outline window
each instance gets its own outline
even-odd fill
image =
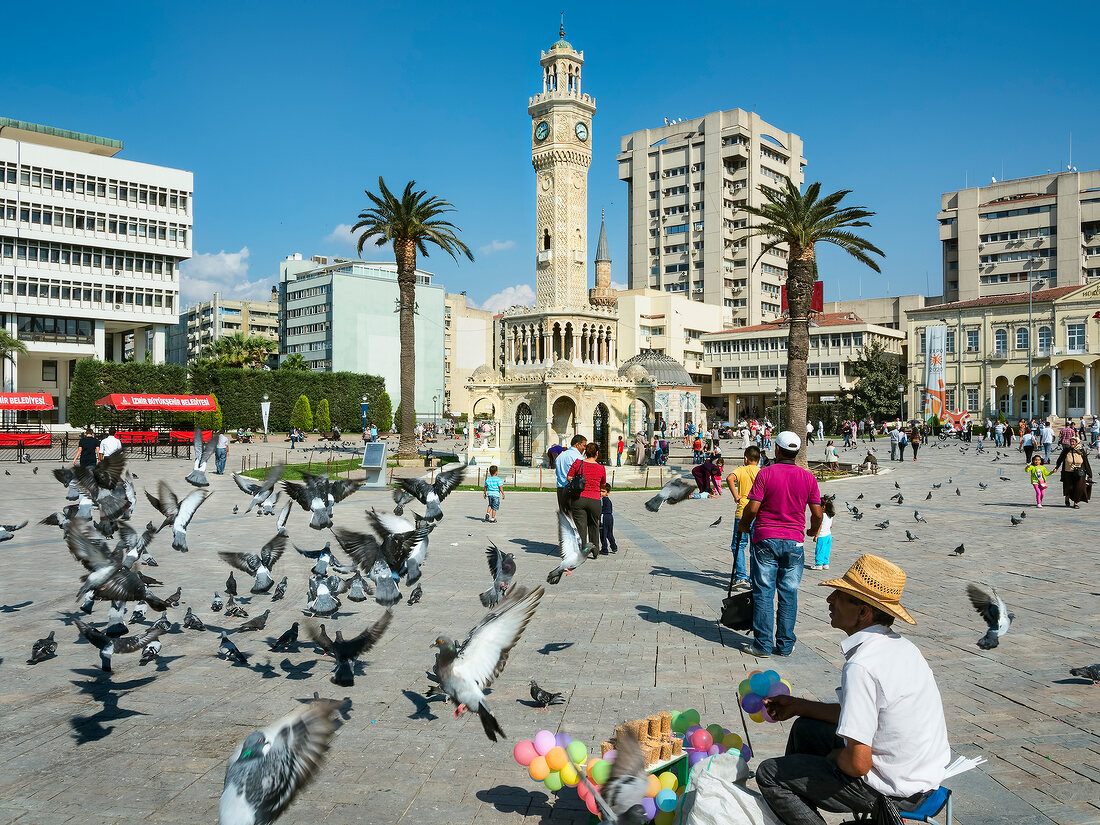
[[[1008,348],[1007,345],[1007,331],[1003,329],[995,330],[994,339],[995,337],[995,351],[1000,352],[1006,352]]]
[[[57,379],[57,360],[42,360],[42,381],[48,383],[56,383]]]
[[[807,375],[816,377],[820,375],[820,368],[819,364],[813,363],[807,365]]]
[[[670,235],[682,233],[686,233],[688,230],[688,224],[682,224],[682,225],[666,227],[665,234]]]
[[[945,349],[947,354],[955,354],[955,330],[951,330],[946,333],[946,347]]]
[[[778,365],[765,365],[760,368],[760,378],[778,378]]]
[[[1016,331],[1016,337],[1015,348],[1018,350],[1024,350],[1028,349],[1028,328],[1018,328]]]
[[[956,394],[955,388],[952,387],[945,390],[945,406],[950,410],[956,410],[955,396]]]
[[[821,364],[821,372],[822,376],[840,376],[840,366],[839,362],[829,362]]]
[[[722,374],[723,379],[728,380],[735,380],[739,378],[739,368],[735,367],[723,367]]]
[[[1045,352],[1049,353],[1052,345],[1052,329],[1046,325],[1039,328],[1037,335],[1038,345],[1041,353]]]
[[[979,408],[979,392],[978,388],[966,387],[967,405],[967,411],[977,411]]]
[[[1067,349],[1072,352],[1075,351],[1083,351],[1085,348],[1085,323],[1072,323],[1067,325]]]
[[[979,330],[967,330],[966,334],[967,336],[967,352],[976,352],[979,348]]]
[[[757,379],[758,375],[758,367],[746,367],[742,369],[742,379]]]

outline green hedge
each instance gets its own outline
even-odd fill
[[[299,396],[292,410],[289,423],[291,427],[306,432],[311,432],[313,429],[313,416],[310,403],[308,397],[304,394]]]
[[[224,426],[229,429],[244,427],[262,430],[261,403],[266,392],[271,403],[270,430],[284,432],[288,431],[292,408],[300,395],[329,399],[331,423],[345,432],[361,431],[361,397],[366,396],[370,405],[368,423],[373,423],[383,432],[389,431],[392,425],[390,401],[382,377],[345,372],[317,373],[309,371],[279,370],[272,371],[190,365],[190,378],[182,365],[103,362],[89,358],[76,362],[69,398],[69,421],[73,426],[82,427],[97,420],[95,401],[110,393],[190,394],[216,395]],[[192,426],[193,415],[185,414],[181,429]]]
[[[329,403],[327,399],[322,399],[318,402],[314,416],[314,426],[319,433],[326,434],[332,431],[332,427],[329,408]]]

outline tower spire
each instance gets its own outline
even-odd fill
[[[564,21],[564,9],[561,13],[561,22],[559,31],[559,35],[562,40],[565,36]]]

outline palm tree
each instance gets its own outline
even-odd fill
[[[739,208],[762,220],[749,229],[747,237],[764,235],[767,239],[760,256],[781,244],[786,244],[789,252],[787,284],[787,298],[789,318],[787,377],[789,428],[803,438],[807,416],[807,362],[809,346],[809,320],[814,282],[817,276],[815,245],[820,242],[832,243],[875,271],[882,272],[868,252],[884,257],[884,253],[867,240],[852,232],[851,228],[871,226],[865,219],[876,214],[861,207],[839,207],[840,203],[852,190],[841,190],[819,199],[820,183],[812,183],[803,196],[788,178],[785,191],[779,192],[763,186],[759,187],[769,202],[759,207],[744,205]],[[806,466],[805,444],[798,461]]]
[[[11,362],[13,369],[16,361],[15,354],[26,354],[27,349],[24,343],[13,336],[6,330],[0,327],[0,391],[4,391],[7,386],[7,374],[8,366],[7,362]]]
[[[299,353],[291,353],[284,358],[279,365],[279,369],[283,370],[302,371],[307,371],[310,369],[303,356]]]
[[[218,338],[204,346],[199,360],[211,362],[221,367],[246,368],[261,368],[266,365],[269,355],[277,351],[277,342],[258,336],[249,336],[240,331],[231,335]]]
[[[416,457],[415,429],[415,341],[414,320],[417,253],[428,258],[427,243],[437,246],[457,261],[460,253],[473,262],[472,252],[457,236],[458,228],[451,222],[440,217],[456,210],[449,201],[414,189],[416,181],[409,181],[400,197],[393,195],[379,175],[379,195],[366,189],[365,193],[373,205],[359,214],[359,221],[352,227],[353,231],[361,231],[357,244],[357,252],[361,257],[364,246],[372,239],[378,247],[392,243],[397,269],[397,279],[399,288],[400,378],[401,418],[398,457],[407,459]]]

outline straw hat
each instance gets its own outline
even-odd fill
[[[906,579],[906,575],[902,569],[883,558],[868,553],[859,557],[842,578],[821,582],[820,586],[829,587],[843,591],[863,601],[911,624],[917,624],[900,602]]]

